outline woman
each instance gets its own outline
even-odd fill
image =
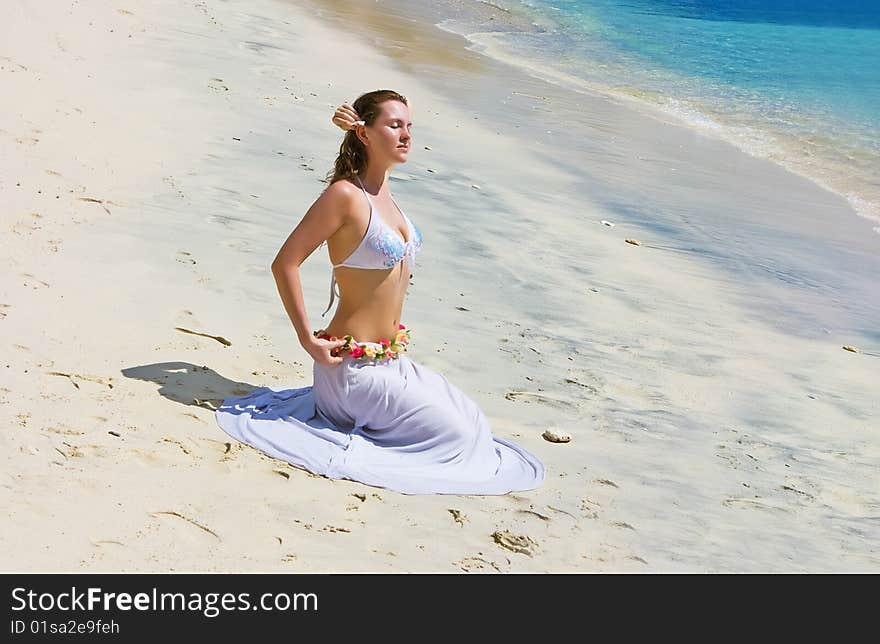
[[[399,323],[413,260],[422,247],[421,233],[391,198],[387,179],[394,165],[406,162],[412,141],[410,112],[406,97],[386,89],[360,96],[352,105],[338,108],[332,120],[346,132],[326,189],[313,204],[279,251],[271,267],[281,299],[302,345],[314,361],[314,386],[280,391],[260,387],[244,397],[226,399],[217,412],[218,422],[227,433],[267,454],[329,478],[345,478],[406,493],[499,494],[538,487],[544,478],[544,468],[532,454],[505,440],[493,437],[487,420],[477,405],[443,377],[405,356],[411,332]],[[301,289],[299,266],[325,240],[332,264],[329,309],[337,296],[340,304],[326,329],[311,332]]]

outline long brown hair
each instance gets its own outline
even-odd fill
[[[326,180],[331,184],[341,179],[346,179],[361,173],[366,169],[367,161],[367,151],[354,130],[348,130],[345,135],[333,168],[327,175]],[[402,95],[392,90],[377,90],[364,94],[356,99],[352,105],[359,117],[367,125],[372,125],[381,112],[380,104],[390,100],[397,100],[406,105],[408,100]]]

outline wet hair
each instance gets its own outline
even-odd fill
[[[331,184],[339,180],[349,178],[357,175],[366,169],[367,161],[367,152],[366,148],[353,129],[346,132],[333,168],[327,175],[326,180]],[[381,112],[380,104],[390,100],[397,100],[407,105],[407,99],[402,95],[392,90],[376,90],[362,95],[353,102],[352,106],[360,118],[367,125],[372,125]]]

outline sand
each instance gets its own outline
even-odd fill
[[[868,334],[878,302],[867,277],[877,264],[876,242],[845,201],[782,169],[630,106],[548,84],[465,46],[465,40],[383,6],[356,21],[339,6],[269,0],[187,3],[131,1],[122,10],[93,0],[48,7],[34,0],[16,0],[0,30],[0,64],[5,100],[0,103],[0,235],[6,269],[0,281],[2,468],[0,566],[5,571],[455,572],[880,571],[880,450],[876,385],[880,353]],[[426,238],[403,313],[413,333],[410,357],[442,373],[481,404],[497,435],[518,441],[545,462],[548,480],[538,490],[496,497],[412,496],[312,475],[230,441],[213,420],[216,401],[258,386],[297,387],[311,385],[311,364],[282,308],[268,267],[281,244],[320,191],[343,134],[329,122],[334,106],[375,88],[393,88],[410,97],[416,129],[413,154],[393,175],[393,194]],[[321,327],[330,274],[325,248],[303,264],[304,293],[314,328]],[[661,224],[671,217],[703,241],[683,243]],[[572,435],[568,443],[550,443],[541,436],[549,428]],[[717,233],[734,217],[736,234]]]

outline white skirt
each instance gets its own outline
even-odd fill
[[[535,456],[513,443],[492,435],[487,419],[475,402],[437,373],[402,355],[392,360],[355,359],[345,354],[342,364],[331,366],[313,364],[314,386],[283,390],[260,387],[241,397],[227,398],[216,412],[217,422],[229,435],[273,457],[332,479],[347,479],[408,494],[431,494],[494,495],[537,488],[544,480],[544,468]]]

